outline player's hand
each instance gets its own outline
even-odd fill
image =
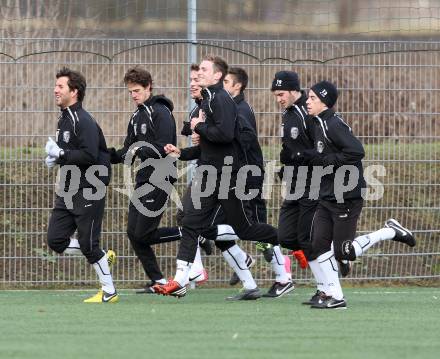
[[[193,133],[191,136],[192,144],[195,145],[199,145],[200,143],[200,135],[196,133]]]
[[[62,150],[57,144],[51,137],[49,137],[45,147],[45,150],[48,156],[54,157],[56,159],[60,157],[60,153]]]
[[[164,146],[164,150],[167,155],[170,154],[172,156],[179,157],[181,152],[180,149],[175,146],[171,144],[168,144]]]
[[[195,117],[191,119],[191,128],[193,131],[197,124],[205,121],[205,115],[203,111],[201,109],[199,112],[199,117]]]
[[[323,155],[320,153],[315,149],[308,149],[310,150],[306,150],[301,153],[300,156],[303,159],[304,163],[309,163],[315,159],[320,157]]]
[[[46,165],[49,169],[54,167],[56,164],[56,158],[49,156],[47,156],[45,160],[45,163]]]

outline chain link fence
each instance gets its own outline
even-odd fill
[[[416,232],[418,245],[412,250],[399,243],[388,241],[376,246],[354,264],[349,280],[437,280],[440,276],[440,125],[438,118],[440,106],[440,43],[416,41],[244,41],[208,40],[191,43],[181,40],[59,39],[35,39],[18,38],[0,40],[0,218],[0,287],[23,287],[82,286],[95,283],[95,277],[82,257],[56,256],[46,245],[46,229],[54,198],[55,174],[44,166],[44,147],[47,137],[55,134],[58,111],[54,103],[53,92],[56,70],[65,65],[82,72],[86,77],[88,85],[84,106],[99,122],[110,146],[120,146],[124,140],[127,123],[133,107],[122,81],[128,67],[140,64],[153,74],[154,94],[163,93],[174,102],[176,119],[179,130],[188,113],[189,60],[191,51],[195,51],[198,59],[205,53],[215,53],[225,58],[230,65],[243,67],[249,74],[248,100],[255,109],[259,133],[266,161],[277,160],[280,148],[280,111],[269,89],[274,73],[282,69],[292,69],[298,72],[304,89],[319,80],[327,79],[336,83],[341,91],[337,109],[366,146],[365,168],[373,164],[385,166],[386,175],[378,178],[384,185],[384,195],[378,200],[366,202],[358,228],[360,234],[376,230],[391,216]],[[147,279],[134,255],[125,232],[128,207],[128,198],[114,189],[123,187],[122,165],[117,165],[109,188],[101,240],[104,248],[114,248],[119,259],[114,269],[114,277],[120,287],[136,286]],[[224,286],[231,273],[217,250],[213,255],[203,258],[213,285]],[[242,247],[259,259],[252,272],[262,286],[272,280],[272,272],[252,243],[241,242]],[[156,246],[160,266],[168,277],[174,273],[177,243]],[[280,204],[280,183],[273,178],[272,195],[268,201],[269,223],[276,225]],[[167,209],[162,222],[163,226],[175,225],[176,206],[173,202]],[[292,275],[298,282],[308,282],[312,273],[297,268],[294,262]],[[181,178],[176,184],[180,193],[186,188],[186,178]],[[180,146],[188,141],[179,137]]]

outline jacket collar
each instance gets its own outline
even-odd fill
[[[333,116],[335,113],[335,111],[331,108],[329,109],[327,109],[320,113],[317,117],[321,118],[322,120],[326,120]]]
[[[236,104],[238,104],[243,101],[245,100],[245,98],[244,93],[240,93],[240,94],[234,97],[233,99]]]
[[[74,103],[74,104],[63,109],[61,109],[61,112],[64,113],[68,113],[70,109],[70,111],[76,111],[82,108],[82,104],[83,103],[79,102]]]

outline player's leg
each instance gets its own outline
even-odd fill
[[[49,220],[47,239],[48,245],[51,249],[60,254],[62,253],[78,255],[82,254],[78,240],[72,237],[76,229],[76,226],[73,215],[70,210],[66,208],[63,197],[56,196],[55,204]]]
[[[156,256],[153,249],[148,241],[150,234],[155,232],[160,221],[162,214],[151,216],[150,214],[155,212],[166,205],[168,197],[166,193],[157,188],[151,192],[140,198],[140,203],[136,207],[131,201],[129,208],[127,228],[127,232],[130,243],[136,255],[140,261],[146,274],[151,280],[153,285],[157,283],[165,284],[166,282],[158,264]],[[148,285],[139,292],[151,293],[151,285]]]
[[[182,223],[182,237],[179,246],[176,263],[176,273],[173,280],[164,285],[155,285],[154,289],[159,294],[181,297],[186,294],[186,286],[189,281],[189,274],[196,255],[198,244],[198,238],[202,229],[210,225],[213,214],[218,205],[217,197],[215,193],[207,197],[199,197],[200,203],[193,201],[192,193],[194,189],[194,185],[190,187],[188,195],[184,196],[183,203],[184,213]],[[204,182],[206,186],[206,177]]]
[[[353,246],[355,251],[356,257],[362,256],[369,248],[382,241],[387,240],[392,240],[404,243],[411,247],[415,247],[415,240],[413,234],[406,228],[401,225],[396,219],[390,219],[385,222],[385,227],[378,230],[374,232],[356,237],[353,241]]]
[[[329,308],[346,307],[346,305],[339,279],[338,271],[338,266],[331,248],[333,229],[332,212],[320,203],[316,209],[313,221],[312,230],[312,244],[313,252],[317,258],[317,265],[320,268],[325,287],[325,294],[323,293],[319,296],[318,301],[312,304],[312,308]]]
[[[276,280],[268,292],[263,296],[270,297],[279,297],[295,289],[293,283],[290,279],[285,267],[284,258],[278,244],[277,232],[275,228],[267,224],[259,223],[253,223],[249,213],[244,202],[236,197],[234,190],[231,190],[227,199],[220,200],[224,212],[228,222],[233,228],[240,239],[268,243],[274,245],[274,255],[271,264],[273,270],[276,276]]]
[[[87,303],[102,303],[104,302],[113,303],[118,301],[118,296],[115,288],[106,253],[100,247],[99,241],[101,233],[102,220],[104,214],[105,198],[98,200],[88,200],[83,197],[83,191],[80,191],[77,196],[74,196],[74,209],[73,211],[78,232],[78,239],[82,253],[86,257],[88,262],[92,265],[99,279],[101,286],[101,290],[94,296],[83,301]]]
[[[249,201],[249,206],[251,210],[251,214],[252,218],[255,223],[267,223],[267,212],[266,201],[262,197],[262,183],[258,188],[259,190],[258,195],[254,198]],[[271,244],[261,242],[257,242],[256,245],[257,250],[261,251],[266,262],[270,263],[273,257],[273,248]]]

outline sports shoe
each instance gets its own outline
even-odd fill
[[[254,289],[244,289],[240,290],[238,294],[224,298],[228,301],[252,300],[257,300],[255,299],[261,298],[262,294],[259,288],[258,287]]]
[[[208,273],[205,268],[199,273],[197,274],[192,277],[189,277],[189,281],[197,283],[197,285],[200,285],[206,282],[208,279],[209,278]]]
[[[326,297],[326,295],[323,291],[317,290],[316,292],[309,300],[302,302],[302,304],[307,305],[313,305],[318,303],[320,298],[322,298],[321,299]]]
[[[110,268],[115,264],[116,260],[116,254],[113,250],[109,249],[106,253],[107,257],[108,265]]]
[[[268,291],[268,292],[262,295],[263,297],[276,298],[281,297],[286,294],[294,290],[294,285],[292,281],[290,281],[284,284],[277,282],[274,283]]]
[[[154,285],[158,284],[160,284],[154,281],[149,281],[151,282],[147,282],[145,286],[143,288],[136,290],[136,294],[155,294]]]
[[[261,251],[266,261],[266,262],[270,263],[272,261],[273,255],[273,247],[271,244],[267,243],[260,242],[256,242],[256,246],[257,250]]]
[[[246,253],[246,258],[245,262],[248,268],[251,268],[255,263],[255,261],[253,257]],[[234,272],[231,277],[229,281],[229,283],[232,287],[233,286],[240,282],[240,280],[237,274]]]
[[[416,243],[415,239],[412,233],[408,229],[404,227],[396,220],[392,218],[389,218],[385,223],[385,227],[394,229],[395,233],[395,237],[391,240],[404,243],[411,247],[415,247]]]
[[[184,297],[186,294],[186,286],[182,287],[178,282],[173,280],[169,280],[166,284],[163,285],[159,284],[155,284],[153,287],[155,293],[164,295],[165,296],[174,296],[180,298],[180,297]]]
[[[312,305],[311,304],[311,308],[320,309],[345,309],[347,308],[347,304],[345,300],[345,299],[338,300],[333,298],[334,297],[326,296],[328,297],[321,298],[317,301],[319,302]]]
[[[118,302],[119,298],[117,293],[116,291],[112,294],[110,294],[102,290],[99,290],[98,293],[91,297],[82,301],[85,303],[114,303]]]
[[[340,272],[342,277],[345,277],[350,273],[352,264],[350,263],[352,262],[347,260],[341,261],[338,260],[339,272]]]
[[[308,267],[308,261],[303,251],[302,250],[298,250],[296,251],[292,251],[292,254],[298,262],[300,266],[300,268],[305,269]]]

